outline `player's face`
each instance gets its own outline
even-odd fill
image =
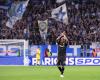
[[[61,40],[61,42],[64,42],[64,37],[62,37]]]

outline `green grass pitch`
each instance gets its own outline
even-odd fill
[[[60,73],[56,66],[0,66],[0,80],[100,80],[100,66],[66,66],[65,69],[64,78],[62,78],[60,77]]]

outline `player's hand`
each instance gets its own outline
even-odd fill
[[[61,36],[64,36],[64,33],[61,33]]]

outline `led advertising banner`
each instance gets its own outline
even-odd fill
[[[4,57],[0,57],[0,65],[24,65],[23,59],[24,61],[23,57],[10,57],[6,56]]]
[[[100,58],[82,58],[72,57],[68,57],[67,56],[66,61],[65,63],[67,67],[67,65],[70,66],[96,66],[94,65],[99,66],[100,66]],[[45,58],[43,59],[41,64],[39,65],[48,66],[56,66],[57,62],[57,58],[55,57],[48,57],[50,58]],[[36,65],[36,61],[37,63],[36,59],[37,58],[32,58],[32,65]]]

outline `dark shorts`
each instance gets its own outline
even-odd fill
[[[66,61],[66,55],[61,56],[63,55],[57,57],[58,62],[59,61]]]
[[[57,66],[65,66],[65,60],[63,59],[58,59],[57,64]]]

